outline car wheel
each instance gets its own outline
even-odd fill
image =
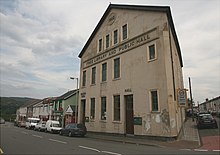
[[[70,136],[68,137],[72,137],[72,133],[70,131],[68,135]]]
[[[62,135],[62,132],[60,130],[59,134]]]

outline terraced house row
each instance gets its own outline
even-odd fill
[[[34,100],[27,103],[19,108],[16,113],[17,117],[16,116],[16,121],[18,124],[18,126],[25,126],[26,119],[31,117],[35,118],[39,118],[44,121],[51,120],[55,120],[59,121],[62,125],[63,127],[68,124],[77,122],[77,113],[76,109],[77,103],[77,96],[79,92],[78,90],[71,90],[58,97],[51,97],[45,98],[41,100]]]

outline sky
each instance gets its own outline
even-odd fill
[[[72,89],[77,89],[76,80],[71,80],[70,77],[79,77],[80,71],[80,60],[78,56],[88,39],[110,3],[115,4],[147,5],[166,6],[170,6],[174,23],[182,54],[183,62],[183,70],[184,84],[185,88],[189,89],[189,77],[191,78],[192,90],[192,95],[195,102],[198,103],[204,102],[206,98],[212,99],[220,95],[220,0],[214,0],[125,0],[65,0],[0,0],[0,96],[9,97],[21,97],[44,98],[52,96],[59,96]]]

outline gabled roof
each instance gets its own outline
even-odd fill
[[[24,107],[22,108],[26,107],[30,107],[40,102],[42,100],[38,99],[30,99],[32,100],[27,100],[29,101],[25,102],[25,104],[21,106],[21,108]]]
[[[166,13],[171,31],[174,38],[175,44],[177,49],[180,62],[181,66],[182,67],[183,67],[182,56],[181,57],[181,52],[179,44],[176,33],[174,26],[173,20],[171,15],[171,11],[169,6],[153,6],[135,5],[128,5],[114,4],[110,4],[105,12],[97,25],[89,38],[84,46],[82,50],[78,56],[80,59],[85,52],[95,35],[98,31],[104,21],[108,15],[112,8],[117,9],[135,10],[151,11],[158,12],[162,12]]]
[[[78,89],[73,90],[69,91],[62,95],[56,98],[56,100],[62,100],[67,99],[77,93]]]

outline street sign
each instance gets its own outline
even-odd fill
[[[178,89],[178,94],[177,92],[178,98],[178,104],[181,106],[186,106],[187,100],[186,89]]]

